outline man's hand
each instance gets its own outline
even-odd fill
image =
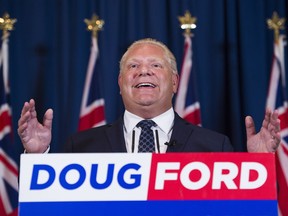
[[[267,109],[265,113],[265,117],[263,121],[262,126],[259,132],[257,134],[255,127],[254,122],[251,116],[247,116],[245,119],[246,130],[247,138],[247,148],[248,152],[275,152],[277,149],[279,145],[281,140],[280,131],[280,121],[278,118],[278,112],[276,109],[273,113],[270,109]]]
[[[51,134],[53,115],[53,109],[48,109],[44,115],[43,120],[43,124],[39,123],[37,119],[37,114],[35,108],[35,102],[32,98],[29,102],[25,102],[21,112],[21,116],[18,122],[18,133],[20,137],[22,143],[27,153],[41,153],[45,152],[48,148],[50,144],[51,140]]]

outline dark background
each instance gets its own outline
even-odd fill
[[[193,32],[193,62],[197,75],[198,90],[202,113],[202,125],[206,127],[228,135],[237,151],[246,151],[246,138],[244,122],[245,115],[253,115],[258,130],[260,128],[264,114],[273,50],[273,32],[267,28],[266,20],[272,16],[273,11],[277,11],[280,17],[287,17],[287,1],[283,0],[161,0],[6,0],[0,0],[0,16],[8,12],[12,18],[16,18],[15,30],[11,34],[9,43],[10,49],[10,68],[11,100],[13,112],[13,127],[16,135],[17,124],[23,103],[31,98],[35,99],[39,119],[42,120],[43,113],[49,108],[54,108],[53,136],[51,151],[56,153],[60,150],[69,134],[76,132],[83,88],[90,51],[91,33],[86,30],[85,18],[90,18],[94,12],[105,21],[104,30],[99,33],[98,41],[100,53],[97,69],[101,77],[100,88],[105,99],[106,118],[108,122],[114,121],[123,113],[123,107],[117,82],[119,68],[118,64],[121,56],[133,41],[146,37],[152,37],[165,43],[175,55],[178,62],[178,67],[180,71],[182,61],[184,38],[177,17],[184,14],[187,9],[192,15],[197,17],[197,27]],[[18,135],[16,136],[17,159],[23,151]]]

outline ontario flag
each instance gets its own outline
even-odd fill
[[[4,35],[2,39],[2,46],[0,52],[0,216],[14,216],[18,215],[18,166],[11,156],[14,154],[13,150],[14,142],[12,128],[12,112],[9,103],[9,96],[8,73],[8,35]]]
[[[276,153],[276,169],[277,175],[278,197],[278,206],[279,214],[284,216],[288,215],[288,102],[286,92],[287,92],[285,80],[284,48],[284,35],[280,35],[278,40],[274,41],[274,50],[270,80],[267,102],[266,107],[272,109],[278,109],[279,113],[281,133],[281,142],[279,147]]]
[[[78,128],[79,131],[87,129],[105,124],[104,98],[100,96],[99,77],[99,73],[96,73],[96,64],[99,53],[97,37],[92,36],[92,41],[90,56],[86,76],[80,112],[80,116]]]
[[[184,54],[180,76],[179,86],[178,91],[175,102],[175,110],[181,117],[190,122],[196,125],[201,125],[201,121],[200,104],[197,97],[195,72],[192,61],[192,40],[190,35],[186,34],[185,36],[184,49]]]

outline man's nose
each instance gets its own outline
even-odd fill
[[[147,76],[152,75],[152,73],[150,69],[146,66],[142,66],[144,67],[141,67],[139,72],[139,76],[146,76],[149,75]]]

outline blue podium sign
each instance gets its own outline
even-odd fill
[[[171,153],[163,154],[91,153],[85,154],[21,154],[19,201],[19,216],[38,215],[44,216],[57,215],[138,215],[243,215],[277,215],[275,160],[273,154],[265,153]]]

